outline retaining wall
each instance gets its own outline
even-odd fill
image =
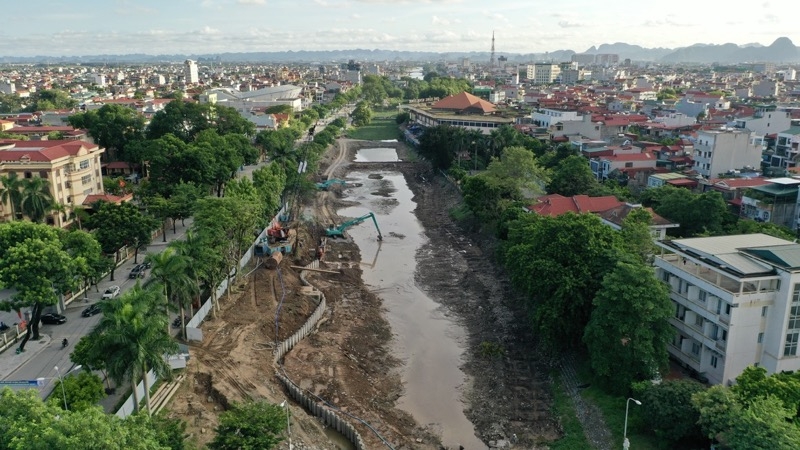
[[[277,377],[285,386],[294,400],[303,406],[306,410],[322,420],[324,424],[336,430],[354,444],[357,450],[362,450],[366,448],[358,431],[348,422],[340,417],[333,411],[308,395],[292,381],[280,373],[276,373]],[[299,330],[290,337],[277,345],[273,353],[275,363],[282,366],[281,361],[285,354],[310,333],[324,314],[326,309],[326,300],[324,294],[318,290],[320,302],[314,312]],[[306,279],[307,271],[303,270],[300,274],[300,279],[304,286],[313,286]],[[305,268],[319,268],[319,260],[314,260]]]

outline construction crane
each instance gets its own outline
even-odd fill
[[[367,214],[352,220],[347,221],[343,223],[337,227],[332,226],[326,230],[326,236],[333,238],[340,237],[344,237],[344,231],[349,228],[353,226],[361,223],[370,218],[371,218],[376,227],[378,234],[378,240],[381,241],[382,239],[382,235],[376,220],[374,213],[371,212]]]
[[[330,187],[335,184],[340,184],[338,185],[344,186],[346,185],[346,181],[339,179],[329,179],[327,180],[316,184],[317,189],[323,190],[327,190]]]

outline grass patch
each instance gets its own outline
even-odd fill
[[[398,126],[395,120],[396,112],[386,112],[382,113],[377,113],[373,116],[371,124],[347,130],[347,135],[349,138],[366,140],[383,140],[398,139],[400,134]]]
[[[574,450],[590,448],[581,424],[577,417],[573,402],[564,389],[561,379],[557,372],[553,372],[553,376],[554,380],[553,385],[553,406],[552,410],[553,414],[561,425],[564,437],[548,445],[551,450]]]
[[[578,377],[582,382],[591,383],[592,385],[582,391],[582,396],[587,399],[601,410],[607,426],[612,435],[615,448],[622,448],[626,405],[627,397],[611,395],[599,388],[597,383],[592,376],[587,362],[583,361],[578,372]],[[646,432],[646,425],[637,405],[631,401],[628,417],[627,435],[632,447],[638,450],[661,450],[655,435]]]

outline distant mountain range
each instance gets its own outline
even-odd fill
[[[58,64],[76,63],[91,64],[150,63],[182,62],[186,59],[194,59],[203,64],[242,62],[262,62],[266,63],[283,62],[301,62],[325,64],[343,62],[351,59],[362,62],[405,61],[460,61],[468,57],[472,62],[489,61],[490,52],[453,52],[447,53],[385,50],[354,49],[350,50],[318,51],[245,52],[241,53],[149,55],[143,54],[78,56],[66,57],[48,57],[44,56],[24,57],[0,56],[0,63],[25,63]],[[717,63],[730,64],[752,62],[764,62],[787,63],[800,62],[800,50],[788,37],[780,37],[768,46],[755,43],[740,45],[730,43],[722,44],[696,44],[686,47],[672,49],[666,48],[647,48],[625,43],[603,44],[598,47],[593,46],[584,52],[591,54],[618,54],[621,60],[673,63]],[[505,56],[513,64],[546,61],[560,62],[567,61],[577,52],[571,50],[560,50],[555,52],[521,54],[497,52],[497,56]]]

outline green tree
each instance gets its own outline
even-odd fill
[[[68,123],[74,127],[86,129],[96,143],[107,150],[107,157],[113,160],[119,160],[130,161],[129,156],[126,151],[129,144],[144,139],[145,118],[134,109],[125,106],[114,104],[107,104],[98,109],[72,115],[68,117]]]
[[[365,101],[360,101],[356,106],[351,115],[353,125],[357,127],[367,125],[369,125],[372,119],[372,110],[369,105],[369,103]]]
[[[668,186],[644,190],[641,199],[644,206],[652,206],[655,212],[671,221],[681,225],[677,230],[676,235],[687,237],[703,234],[720,235],[734,223],[736,219],[730,212],[725,201],[719,192],[711,191],[696,195],[687,189]]]
[[[90,333],[81,337],[70,355],[70,359],[74,364],[81,365],[85,370],[100,371],[106,381],[106,393],[113,393],[110,383],[110,379],[107,371],[106,362],[109,349],[104,348],[103,345],[107,344],[99,333]]]
[[[674,335],[674,331],[669,322],[673,309],[666,285],[656,279],[652,268],[633,258],[621,258],[611,272],[604,276],[601,288],[595,296],[590,319],[584,331],[583,339],[588,349],[592,370],[613,392],[625,394],[633,382],[652,379],[667,368],[668,358],[666,347]]]
[[[0,445],[5,450],[45,450],[52,449],[75,450],[170,450],[165,446],[160,444],[155,430],[145,422],[129,419],[121,419],[114,415],[105,414],[100,407],[93,407],[80,411],[65,411],[53,403],[43,402],[37,390],[33,389],[13,391],[7,387],[0,391]]]
[[[654,432],[659,441],[664,442],[670,448],[684,447],[677,443],[684,442],[696,442],[703,438],[698,422],[700,417],[699,412],[692,404],[692,396],[707,389],[703,384],[690,380],[667,380],[655,385],[648,381],[641,383],[642,389],[635,394],[642,401],[641,414],[650,430]]]
[[[54,203],[50,190],[50,184],[48,180],[40,177],[35,177],[23,180],[22,185],[22,198],[20,204],[21,212],[28,217],[34,222],[42,222],[47,214],[51,211]]]
[[[199,288],[194,281],[190,265],[192,260],[177,252],[174,247],[169,247],[159,253],[149,254],[145,259],[152,264],[151,271],[151,276],[157,280],[162,289],[169,306],[177,305],[180,309],[181,328],[185,335],[185,308],[187,301],[190,301]]]
[[[561,161],[552,173],[552,177],[547,189],[550,194],[559,194],[568,197],[581,194],[588,194],[598,183],[592,172],[586,159],[581,156],[573,155]]]
[[[67,405],[67,409],[73,411],[82,411],[95,406],[106,395],[104,391],[102,382],[99,377],[87,371],[82,371],[76,375],[71,375],[63,378],[63,394],[66,398]],[[50,398],[51,402],[59,407],[64,408],[64,401],[62,396],[54,395]],[[53,390],[54,394],[61,392],[62,380],[56,380]]]
[[[261,401],[255,402],[251,401],[244,403],[232,403],[229,409],[220,415],[215,437],[208,447],[213,450],[268,449],[275,448],[283,439],[281,435],[286,428],[286,412],[280,406]]]
[[[781,401],[786,408],[796,412],[800,412],[800,372],[785,372],[777,373],[767,376],[766,370],[762,367],[749,366],[736,378],[736,383],[731,389],[745,405],[751,404],[755,399],[773,396]]]
[[[650,227],[652,222],[652,216],[648,210],[644,208],[637,208],[630,211],[623,220],[621,233],[623,249],[644,263],[649,263],[652,261],[654,252],[656,248],[654,242]]]
[[[502,260],[514,286],[525,295],[525,305],[532,317],[533,325],[545,348],[555,350],[573,347],[580,343],[592,311],[592,302],[606,273],[613,268],[619,254],[619,233],[601,222],[595,215],[570,213],[555,217],[530,215],[523,215],[508,226],[508,238],[503,247]]]
[[[518,192],[520,196],[528,198],[544,192],[544,187],[549,179],[549,174],[537,162],[535,155],[529,150],[523,147],[508,147],[502,150],[500,158],[493,158],[484,175],[501,187],[513,192]]]
[[[85,289],[85,299],[88,300],[88,290],[92,280],[98,280],[108,267],[108,261],[104,256],[100,245],[92,234],[81,230],[73,230],[71,231],[62,233],[61,238],[66,252],[75,260],[80,262],[76,268],[76,275],[83,281]]]
[[[173,188],[173,193],[169,200],[171,207],[170,209],[173,228],[173,233],[176,233],[176,223],[179,219],[183,224],[184,220],[192,216],[196,203],[203,195],[202,190],[192,183],[184,183],[182,182]]]
[[[106,364],[110,376],[119,385],[126,379],[130,381],[134,393],[135,409],[139,410],[139,399],[136,393],[136,385],[140,379],[143,380],[146,410],[151,414],[150,390],[149,380],[144,376],[150,369],[161,378],[171,378],[171,368],[164,356],[177,352],[177,345],[169,335],[169,317],[158,307],[164,303],[163,295],[159,290],[142,288],[138,284],[113,302],[101,302],[103,315],[93,333],[99,333],[102,347],[108,350]]]
[[[25,345],[30,338],[39,339],[39,323],[44,307],[56,304],[61,293],[74,289],[84,261],[72,257],[64,248],[57,230],[45,225],[28,222],[8,222],[0,225],[0,285],[6,288],[16,290],[10,297],[0,302],[0,309],[7,311],[19,311],[25,307],[31,308],[31,319],[28,323],[27,330],[18,349],[19,353],[24,350]]]
[[[731,389],[718,385],[692,396],[692,403],[700,414],[698,423],[706,436],[719,442],[731,450],[770,449],[794,449],[800,447],[800,428],[789,420],[796,416],[796,412],[786,408],[780,399],[773,396],[756,398],[746,407]]]
[[[16,220],[21,212],[21,205],[23,198],[22,189],[24,180],[19,178],[16,172],[9,172],[8,175],[4,175],[0,176],[0,201],[10,204],[12,215],[11,220]]]
[[[90,225],[104,253],[114,256],[114,263],[110,275],[110,280],[114,280],[115,269],[120,257],[119,251],[126,246],[130,246],[134,248],[138,259],[138,251],[140,247],[149,243],[152,237],[152,232],[159,226],[152,217],[142,214],[136,206],[128,201],[118,204],[107,202],[99,202],[97,211],[91,218]]]

